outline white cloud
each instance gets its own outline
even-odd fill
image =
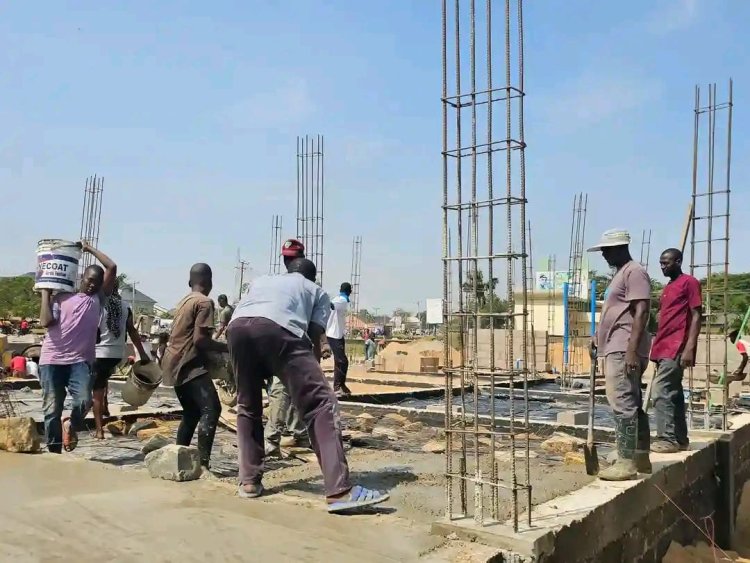
[[[289,78],[269,90],[256,92],[223,110],[220,117],[222,121],[228,128],[248,130],[272,127],[281,127],[295,125],[307,118],[313,113],[315,108],[307,81],[301,78]]]
[[[664,34],[689,28],[693,23],[697,21],[699,12],[699,5],[698,0],[663,0],[657,4],[657,8],[647,17],[646,26],[649,31],[656,34]]]

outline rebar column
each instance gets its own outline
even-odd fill
[[[85,179],[84,198],[81,218],[80,239],[88,242],[95,248],[99,246],[99,239],[103,192],[103,178],[95,175]],[[90,253],[83,253],[79,263],[79,281],[86,268],[94,263],[95,259]]]
[[[519,530],[519,514],[524,511],[530,524],[531,502],[528,432],[528,387],[529,361],[528,274],[525,167],[522,0],[498,1],[442,0],[443,217],[443,297],[445,374],[446,486],[446,518],[471,518],[478,526],[500,519],[501,503],[509,503],[512,528]],[[491,398],[500,386],[508,389],[510,410],[507,423],[500,424],[495,415],[495,400],[489,400],[489,412],[480,412],[476,398],[481,390],[488,387]],[[501,477],[494,455],[502,448],[508,448],[510,469]],[[501,63],[493,62],[493,39],[503,38]],[[494,175],[498,167],[504,179],[503,186],[496,186]],[[502,87],[494,82],[497,66],[505,80]],[[497,126],[492,123],[496,111],[506,118]],[[452,397],[457,378],[461,391],[456,400]],[[454,412],[454,401],[461,407]]]
[[[707,106],[702,106],[701,87],[695,86],[692,180],[692,211],[690,227],[690,274],[700,279],[703,291],[703,330],[704,346],[702,355],[699,347],[694,368],[689,370],[688,381],[689,392],[688,417],[690,427],[706,429],[718,427],[726,431],[729,402],[729,375],[727,371],[727,336],[729,329],[728,282],[729,262],[732,128],[733,106],[733,81],[729,79],[727,101],[717,102],[717,84],[708,84]],[[726,136],[723,159],[721,143],[716,143],[717,132]],[[717,187],[715,180],[723,177],[724,181],[720,179]],[[718,416],[712,423],[712,415]]]
[[[313,136],[297,137],[297,237],[305,246],[306,257],[315,263],[317,268],[317,281],[318,285],[323,285],[323,273],[324,209],[324,139],[322,135]]]
[[[350,331],[353,327],[353,319],[358,318],[360,301],[360,278],[361,260],[362,236],[354,236],[352,243],[352,254],[350,282],[352,286],[352,293],[350,299],[349,315],[350,321]]]
[[[281,273],[281,266],[282,262],[281,255],[282,238],[283,218],[279,215],[273,215],[271,225],[271,245],[269,259],[269,275],[276,275]]]

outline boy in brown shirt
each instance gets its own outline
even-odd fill
[[[176,444],[189,446],[197,427],[198,433],[198,446],[202,466],[208,470],[216,428],[221,411],[221,407],[217,392],[208,372],[208,352],[228,352],[227,344],[212,340],[211,335],[214,325],[214,305],[208,295],[212,288],[212,270],[207,264],[197,263],[190,270],[189,285],[192,291],[177,305],[171,335],[161,364],[164,384],[173,386],[183,409],[183,415],[177,433]]]

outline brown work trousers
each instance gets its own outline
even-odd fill
[[[289,393],[293,404],[307,427],[312,446],[323,474],[326,496],[344,493],[351,488],[348,466],[344,452],[338,413],[338,403],[332,390],[326,381],[319,363],[316,359],[310,341],[296,336],[271,320],[259,317],[234,318],[227,330],[227,341],[237,383],[237,429],[239,453],[239,478],[241,484],[260,484],[263,475],[264,449],[264,437],[262,417],[262,390],[273,375],[277,375]]]

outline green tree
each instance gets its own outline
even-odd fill
[[[33,277],[27,276],[18,276],[14,277],[0,278],[0,316],[5,317],[29,317],[36,318],[39,314],[41,303],[40,295],[33,290],[35,281]]]
[[[493,295],[498,283],[498,278],[494,277],[490,280],[484,281],[482,270],[476,270],[476,281],[477,303],[480,310],[486,303],[489,295]],[[466,280],[462,285],[462,290],[466,295],[466,299],[469,304],[472,301],[474,292],[474,278],[473,271],[469,269]]]

